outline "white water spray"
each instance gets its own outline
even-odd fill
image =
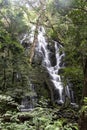
[[[61,61],[61,58],[65,55],[63,54],[60,55],[59,53],[59,49],[61,46],[56,42],[54,42],[55,46],[54,44],[55,48],[55,51],[56,65],[54,66],[51,65],[50,56],[50,52],[47,47],[48,45],[47,41],[46,43],[45,35],[45,31],[43,27],[40,27],[40,28],[38,32],[38,45],[36,49],[39,51],[37,52],[41,52],[43,56],[43,58],[42,65],[46,68],[48,72],[51,77],[51,81],[52,81],[56,90],[58,90],[59,97],[58,102],[64,103],[63,102],[63,95],[62,97],[63,93],[63,86],[60,75],[59,76],[58,72],[60,68],[60,65],[59,65]]]

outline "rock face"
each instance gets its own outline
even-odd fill
[[[55,49],[54,43],[50,43],[48,44],[48,48],[50,51],[50,55],[49,56],[51,63],[52,66],[55,66],[56,64]]]

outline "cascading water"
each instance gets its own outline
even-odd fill
[[[47,70],[51,78],[52,83],[53,81],[54,87],[58,90],[59,94],[59,97],[58,102],[64,103],[63,102],[63,83],[62,85],[60,74],[59,76],[58,72],[60,68],[60,65],[61,59],[64,55],[64,52],[61,56],[59,53],[59,48],[61,47],[57,42],[53,43],[55,44],[55,51],[56,65],[54,66],[51,65],[50,56],[50,50],[49,52],[47,45],[48,47],[48,43],[46,42],[45,35],[45,31],[43,27],[40,27],[38,31],[38,44],[36,50],[40,53],[41,53],[43,57],[42,64]]]
[[[57,97],[56,101],[58,104],[62,103],[60,104],[64,103],[65,99],[64,97],[65,97],[66,94],[67,96],[71,101],[73,105],[74,99],[72,102],[73,95],[73,91],[70,92],[70,91],[68,84],[65,88],[65,95],[64,94],[64,89],[63,84],[61,80],[61,75],[60,77],[59,71],[63,66],[64,68],[63,64],[61,67],[61,62],[63,57],[65,56],[64,52],[60,53],[60,48],[62,48],[62,47],[58,42],[54,41],[54,48],[55,58],[56,62],[55,65],[52,65],[50,57],[51,52],[49,48],[48,47],[48,42],[46,40],[45,34],[46,36],[45,30],[44,28],[40,26],[38,29],[38,36],[37,41],[38,41],[36,45],[36,53],[37,53],[42,56],[42,66],[44,66],[49,74],[50,75],[50,79],[53,84],[53,85],[56,90],[58,96]],[[28,37],[29,41],[27,42],[32,43],[33,43],[34,37],[35,26],[33,26],[31,30],[31,34]],[[24,39],[26,39],[25,37],[27,36],[25,35]],[[22,41],[23,43],[23,40]],[[32,101],[33,103],[33,100]]]
[[[30,90],[29,95],[25,96],[27,95],[24,96],[21,102],[21,105],[19,107],[20,111],[24,111],[24,112],[32,110],[35,106],[37,102],[37,97],[36,99],[37,95],[35,91],[34,86],[31,82],[29,85],[29,92]]]

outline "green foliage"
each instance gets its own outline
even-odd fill
[[[29,78],[29,72],[28,74],[29,67],[28,60],[26,56],[25,55],[25,51],[22,45],[17,41],[16,37],[15,36],[14,41],[12,36],[3,26],[1,27],[0,28],[0,70],[1,68],[0,75],[0,87],[1,93],[6,92],[8,94],[12,95],[12,90],[15,94],[14,88],[16,91],[15,86],[17,89],[17,87],[21,88],[19,87],[24,87],[25,85],[25,87],[29,86],[28,80]],[[18,79],[17,77],[18,74]]]
[[[65,121],[65,119],[61,119],[63,118],[54,120],[53,121],[54,113],[59,110],[48,108],[50,109],[46,108],[43,108],[39,107],[32,110],[33,111],[25,112],[17,112],[13,111],[15,112],[7,111],[2,117],[4,118],[1,118],[0,123],[0,128],[4,130],[4,129],[9,130],[25,130],[23,129],[30,130],[44,130],[42,129],[47,130],[62,130],[60,129],[65,130],[74,130],[72,129],[78,130],[78,127],[76,123],[68,123],[67,121],[67,124],[63,125]],[[7,122],[7,120],[8,119],[11,121]]]
[[[78,128],[77,124],[73,124],[73,125],[69,123],[68,125],[64,126],[64,130],[74,130],[72,129],[78,130]]]
[[[0,95],[0,113],[3,113],[4,111],[4,113],[9,109],[11,108],[12,110],[16,110],[16,109],[18,105],[11,96],[5,95]]]
[[[35,78],[32,77],[37,77],[38,73],[34,67],[38,67],[39,66],[30,67],[28,61],[28,56],[25,55],[25,50],[22,45],[18,42],[19,36],[27,32],[30,26],[30,22],[36,22],[38,15],[41,10],[41,6],[36,8],[32,7],[30,9],[25,5],[29,5],[28,1],[15,1],[15,3],[9,0],[0,0],[0,93],[3,95],[0,95],[0,110],[1,114],[5,113],[1,119],[0,117],[0,125],[1,129],[6,130],[44,130],[74,130],[72,129],[78,130],[77,124],[70,123],[68,122],[65,126],[63,120],[59,119],[53,120],[53,113],[54,115],[53,109],[46,109],[48,100],[42,97],[39,103],[39,107],[32,111],[27,113],[16,113],[18,104],[16,104],[12,97],[14,97],[17,101],[21,99],[26,94],[31,96],[32,94],[29,89],[29,79],[31,79],[35,82],[42,82],[43,80],[39,81],[35,81]],[[47,3],[46,10],[44,10],[43,16],[41,20],[41,25],[46,23],[48,35],[54,40],[62,42],[64,46],[64,50],[66,55],[63,60],[65,63],[65,68],[63,68],[63,72],[61,76],[65,84],[67,84],[67,79],[72,84],[76,94],[80,102],[81,96],[84,77],[83,74],[83,70],[85,63],[85,59],[87,56],[87,2],[84,0],[66,0],[68,1],[63,0],[59,1],[55,0],[49,0]],[[44,86],[42,90],[39,84],[38,92],[44,95],[48,99],[47,91],[44,91]],[[83,112],[87,112],[87,97],[84,100],[84,105],[81,110]],[[28,121],[23,121],[20,119],[24,117],[28,117]],[[7,118],[9,118],[10,122],[6,122]],[[15,112],[13,106],[16,106]],[[7,111],[11,108],[11,112]],[[5,96],[1,93],[7,94]],[[41,108],[42,105],[45,108]],[[43,77],[42,75],[39,80]],[[40,69],[37,70],[40,71]]]
[[[84,104],[81,108],[80,113],[84,112],[85,113],[87,114],[87,97],[84,97],[84,101],[83,99]]]

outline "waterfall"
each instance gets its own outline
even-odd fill
[[[38,33],[38,43],[37,48],[36,48],[38,52],[40,52],[43,56],[42,64],[47,70],[51,78],[50,80],[52,81],[56,90],[58,90],[59,94],[59,97],[58,102],[63,103],[63,86],[60,75],[58,73],[60,69],[61,58],[65,55],[64,54],[63,52],[60,56],[59,50],[60,52],[59,48],[62,47],[56,42],[54,42],[55,46],[54,44],[55,50],[56,65],[54,66],[52,66],[50,59],[50,53],[51,53],[48,48],[48,43],[46,42],[45,35],[45,31],[43,27],[40,27]]]
[[[62,59],[65,55],[65,54],[62,50],[62,53],[60,53],[60,49],[64,48],[59,43],[55,41],[54,40],[52,44],[54,44],[55,65],[52,65],[51,60],[54,60],[50,58],[51,51],[50,50],[48,46],[49,46],[49,45],[46,39],[46,33],[44,27],[40,26],[38,28],[38,34],[36,47],[35,49],[36,53],[42,56],[42,65],[46,70],[49,74],[50,76],[50,80],[53,84],[53,86],[55,89],[58,96],[57,97],[56,102],[59,104],[61,104],[65,102],[65,97],[67,96],[68,98],[71,102],[71,104],[75,104],[74,100],[73,91],[71,90],[70,89],[68,85],[67,84],[64,91],[64,88],[61,78],[59,71],[64,67],[64,64],[61,65]],[[34,25],[31,29],[31,32],[27,39],[29,39],[28,42],[29,43],[33,43],[34,37],[35,26]],[[23,39],[23,40],[21,40],[23,44],[23,42],[24,39],[26,39],[26,34]],[[34,101],[34,99],[30,99],[32,100],[33,103]],[[30,109],[34,107],[32,107],[28,106],[30,107]],[[64,96],[64,92],[65,90],[65,94]],[[27,100],[23,101],[26,102],[26,101]],[[31,87],[32,89],[32,86]]]
[[[22,100],[21,103],[21,105],[19,107],[20,111],[24,112],[32,110],[36,105],[37,101],[37,95],[35,91],[34,86],[31,82],[29,85],[29,89],[30,89],[29,95],[25,95]]]
[[[61,77],[59,73],[59,69],[60,71],[64,66],[64,64],[61,65],[62,59],[63,58],[65,57],[65,54],[62,50],[62,53],[60,53],[60,49],[64,50],[61,48],[63,48],[62,45],[61,46],[58,42],[54,41],[55,55],[56,64],[54,65],[51,64],[51,61],[50,56],[51,52],[48,47],[48,42],[46,40],[46,36],[45,38],[46,33],[44,28],[43,27],[39,27],[38,32],[38,45],[36,47],[37,53],[40,53],[42,56],[43,57],[42,62],[42,66],[44,66],[48,72],[51,78],[50,79],[53,84],[58,96],[57,97],[56,101],[59,105],[60,104],[64,103],[65,99],[66,95],[67,96],[69,100],[70,100],[72,105],[75,104],[73,91],[72,90],[68,85],[66,85],[65,90],[65,96],[64,93],[64,87],[62,82]]]

